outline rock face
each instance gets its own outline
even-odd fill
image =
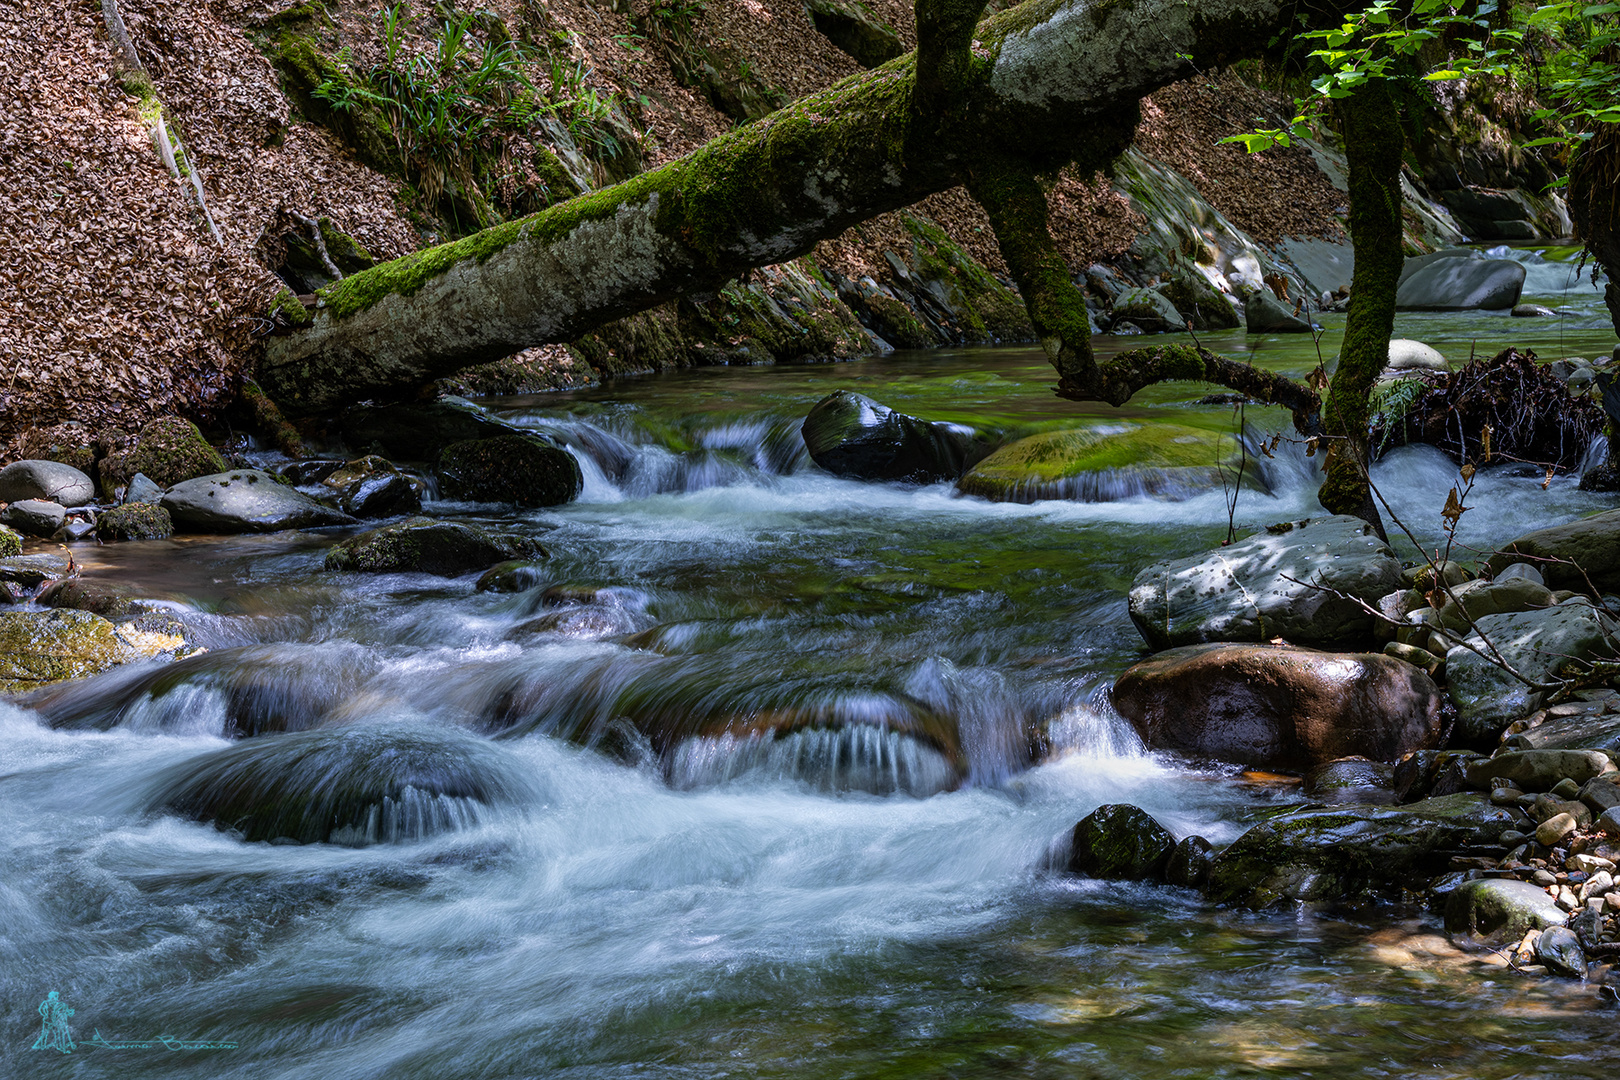
[[[1475,624],[1518,672],[1539,683],[1570,661],[1614,656],[1619,648],[1611,622],[1585,602],[1572,602],[1541,610],[1482,616]],[[1457,707],[1457,739],[1482,748],[1495,745],[1504,727],[1515,718],[1540,708],[1544,694],[1531,689],[1495,664],[1461,644],[1451,647],[1446,657],[1450,696]],[[1478,634],[1468,637],[1467,644],[1490,655]]]
[[[444,448],[438,464],[441,493],[445,498],[507,503],[528,507],[561,505],[578,497],[584,480],[578,463],[569,452],[526,435],[506,435],[454,443]]]
[[[224,472],[229,467],[218,452],[206,442],[195,425],[177,417],[164,417],[150,422],[139,431],[136,447],[130,454],[127,463],[128,473],[143,473],[161,487],[168,487],[192,479]]]
[[[86,505],[94,500],[95,490],[93,479],[78,469],[60,462],[39,460],[23,460],[12,463],[0,471],[0,502],[15,502],[25,500],[41,500],[55,503],[68,508]]]
[[[1518,941],[1530,929],[1546,929],[1564,924],[1565,914],[1541,887],[1526,881],[1506,879],[1484,879],[1464,882],[1447,897],[1445,913],[1446,931],[1460,944],[1476,947],[1498,947]]]
[[[1252,827],[1213,860],[1207,893],[1214,902],[1259,908],[1295,901],[1351,900],[1386,891],[1397,891],[1446,869],[1452,855],[1484,848],[1499,853],[1498,836],[1518,822],[1518,809],[1493,806],[1484,796],[1470,793],[1438,797],[1399,807],[1352,807],[1293,812]]]
[[[802,434],[810,455],[817,465],[836,475],[866,480],[932,483],[954,481],[988,449],[976,442],[971,431],[955,425],[928,422],[896,412],[860,394],[840,390],[819,401],[803,422]]]
[[[101,513],[96,522],[97,537],[106,541],[165,539],[173,534],[173,525],[169,513],[162,506],[147,502],[131,502]]]
[[[1129,804],[1111,804],[1102,806],[1075,825],[1073,833],[1073,845],[1068,867],[1071,872],[1102,878],[1136,880],[1161,877],[1176,845],[1174,837],[1145,811]]]
[[[227,533],[263,532],[355,524],[353,517],[322,504],[288,487],[269,474],[255,470],[240,470],[195,478],[175,485],[164,496],[161,504],[177,527],[185,531]]]
[[[1121,431],[1116,427],[1053,432],[1027,437],[995,451],[968,471],[958,483],[958,491],[994,501],[1028,503],[1043,499],[1065,499],[1087,502],[1103,502],[1149,494],[1173,498],[1187,496],[1220,487],[1224,473],[1230,483],[1238,478],[1237,445],[1231,436],[1180,425],[1158,424]]]
[[[1279,636],[1298,644],[1341,644],[1365,640],[1372,631],[1372,619],[1353,600],[1341,599],[1332,590],[1376,604],[1379,598],[1401,587],[1401,564],[1365,521],[1347,515],[1279,525],[1218,551],[1150,565],[1135,577],[1129,596],[1130,617],[1151,647],[1158,649],[1215,641],[1260,642]]]
[[[1245,302],[1245,328],[1248,333],[1310,333],[1313,327],[1308,320],[1294,314],[1291,308],[1285,306],[1270,293],[1262,289],[1251,294]]]
[[[52,682],[84,677],[135,660],[158,656],[184,646],[184,640],[176,635],[143,633],[129,626],[116,626],[103,617],[84,611],[56,609],[42,612],[19,612],[0,614],[0,693],[21,693]]]
[[[1424,264],[1402,280],[1397,291],[1397,309],[1402,310],[1429,311],[1440,310],[1509,310],[1518,303],[1527,274],[1523,264],[1510,260],[1463,258],[1442,258]]]
[[[1121,676],[1113,690],[1113,706],[1130,721],[1148,745],[1257,766],[1300,769],[1350,756],[1392,761],[1409,751],[1437,747],[1442,731],[1440,712],[1444,697],[1426,672],[1382,654],[1335,654],[1288,646],[1211,644],[1176,648],[1134,665]]]
[[[472,525],[417,517],[347,538],[329,550],[324,564],[327,570],[383,573],[392,572],[420,572],[452,577],[508,560],[546,556],[542,546],[526,537],[513,534],[494,534]]]
[[[1604,592],[1620,592],[1620,510],[1610,510],[1560,525],[1527,533],[1511,542],[1487,561],[1485,570],[1494,575],[1509,565],[1526,558],[1572,560],[1576,566],[1555,562],[1537,562],[1548,588],[1581,591],[1594,587]]]

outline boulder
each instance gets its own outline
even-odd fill
[[[545,578],[543,568],[536,562],[526,559],[506,561],[491,567],[480,576],[475,587],[479,592],[513,593],[526,591],[540,584]]]
[[[1463,258],[1447,258],[1432,261],[1414,271],[1400,283],[1397,294],[1397,309],[1416,311],[1472,310],[1508,310],[1518,303],[1527,276],[1523,264],[1510,260]]]
[[[1388,348],[1387,368],[1400,371],[1413,370],[1425,370],[1444,371],[1449,370],[1449,365],[1445,357],[1437,350],[1421,342],[1408,339],[1391,339]]]
[[[14,502],[26,500],[43,500],[71,508],[88,504],[95,499],[95,484],[89,476],[73,466],[54,461],[36,460],[21,460],[0,469],[0,502]]]
[[[68,553],[58,550],[36,552],[28,555],[16,555],[0,559],[0,582],[18,584],[31,592],[48,583],[66,577],[74,572],[73,562]]]
[[[1200,888],[1207,879],[1212,859],[1212,844],[1201,836],[1194,835],[1183,838],[1171,852],[1164,869],[1164,878],[1167,884],[1190,888]]]
[[[1385,763],[1372,761],[1362,757],[1348,757],[1330,761],[1311,769],[1304,777],[1302,792],[1315,802],[1331,805],[1388,805],[1397,801],[1394,788],[1393,767]]]
[[[100,616],[85,611],[57,609],[40,612],[19,612],[0,614],[0,694],[22,693],[50,683],[88,676],[131,661],[169,655],[186,644],[180,636],[145,632],[129,625],[118,626]]]
[[[897,412],[862,395],[840,389],[817,403],[806,417],[801,431],[809,454],[818,466],[835,475],[865,480],[933,483],[954,481],[990,448],[976,441],[972,430],[955,424],[932,423]]]
[[[118,619],[132,614],[140,605],[143,597],[132,589],[119,583],[74,575],[52,582],[41,589],[35,599],[36,603],[48,607],[86,611],[111,619]]]
[[[907,51],[894,29],[883,22],[857,0],[806,0],[804,7],[816,29],[835,46],[866,68],[875,68]]]
[[[150,540],[167,538],[173,534],[173,525],[169,512],[160,505],[148,502],[128,502],[122,505],[103,512],[96,521],[96,535],[104,541]]]
[[[1495,780],[1509,780],[1520,789],[1529,792],[1546,792],[1567,778],[1580,785],[1597,777],[1616,773],[1615,763],[1605,752],[1594,750],[1531,750],[1500,753],[1490,758],[1477,759],[1468,766],[1466,774],[1469,784],[1478,789],[1488,788]]]
[[[344,438],[351,447],[368,452],[373,445],[380,446],[384,454],[396,460],[435,461],[449,444],[470,440],[515,435],[534,437],[534,433],[499,419],[484,409],[463,398],[448,396],[431,401],[355,407],[344,412],[338,422]]]
[[[542,547],[533,540],[517,534],[495,534],[474,525],[416,517],[347,538],[328,550],[324,565],[327,570],[379,573],[418,572],[450,577],[509,560],[547,556]]]
[[[1426,673],[1402,661],[1379,654],[1340,654],[1275,645],[1206,644],[1176,648],[1130,667],[1113,688],[1113,704],[1149,746],[1269,768],[1304,768],[1349,756],[1393,760],[1410,751],[1435,747],[1441,738],[1443,695]]]
[[[1179,265],[1171,269],[1171,279],[1156,289],[1170,301],[1183,320],[1198,331],[1232,329],[1240,325],[1238,314],[1230,297],[1218,289],[1199,271]]]
[[[147,503],[156,504],[161,502],[164,493],[163,488],[142,473],[137,472],[131,478],[126,488],[124,499],[124,504]]]
[[[1572,602],[1540,610],[1486,615],[1476,621],[1477,628],[1518,672],[1539,684],[1554,675],[1568,663],[1615,656],[1617,647],[1611,622],[1588,604]],[[1531,713],[1542,705],[1545,694],[1531,689],[1479,652],[1490,653],[1479,634],[1472,634],[1463,643],[1453,646],[1446,655],[1448,692],[1457,709],[1456,740],[1480,748],[1495,746],[1506,725],[1517,717]]]
[[[583,486],[582,472],[576,459],[569,452],[528,435],[505,435],[450,444],[442,452],[437,466],[442,498],[505,503],[528,507],[557,506],[577,498]]]
[[[1359,518],[1340,515],[1277,526],[1214,552],[1152,564],[1137,575],[1128,594],[1131,618],[1152,649],[1163,649],[1204,642],[1258,642],[1280,637],[1299,644],[1344,644],[1369,640],[1374,622],[1355,600],[1373,604],[1402,585],[1401,566],[1388,546]]]
[[[270,474],[255,470],[239,470],[185,480],[169,489],[160,504],[169,514],[176,527],[189,532],[222,533],[267,532],[355,524],[355,518],[320,503],[282,483]]]
[[[0,524],[26,535],[49,539],[64,524],[67,514],[66,509],[58,503],[35,499],[15,501],[0,512]]]
[[[1314,329],[1307,319],[1293,313],[1293,309],[1285,305],[1269,292],[1260,289],[1250,294],[1245,301],[1245,328],[1248,333],[1310,333]]]
[[[1128,321],[1143,331],[1154,333],[1183,330],[1187,321],[1170,297],[1156,288],[1133,288],[1122,293],[1115,299],[1112,309],[1112,318],[1115,325]]]
[[[1526,881],[1507,879],[1482,879],[1464,882],[1447,896],[1444,918],[1447,932],[1458,945],[1477,948],[1496,948],[1517,942],[1531,929],[1544,930],[1564,924],[1565,914],[1541,887]]]
[[[369,456],[353,461],[344,463],[328,472],[318,481],[336,494],[345,513],[363,519],[417,513],[422,509],[421,493],[417,484],[390,462],[380,456]]]
[[[1560,525],[1533,531],[1512,541],[1487,560],[1484,571],[1494,576],[1511,564],[1528,559],[1540,568],[1544,583],[1553,590],[1568,589],[1584,593],[1594,587],[1600,592],[1620,592],[1620,509],[1595,514]]]
[[[1141,880],[1160,877],[1176,845],[1174,837],[1145,811],[1129,804],[1109,804],[1101,807],[1076,824],[1073,831],[1072,846],[1068,867],[1070,872],[1111,879]]]
[[[1148,494],[1170,498],[1190,496],[1220,487],[1224,476],[1231,483],[1238,475],[1239,449],[1232,435],[1173,424],[1155,424],[1121,429],[1118,425],[1046,433],[1027,437],[996,450],[962,476],[957,485],[959,492],[999,502],[1029,503],[1046,498],[1101,503]]]
[[[1579,940],[1574,931],[1565,926],[1556,926],[1549,929],[1538,938],[1535,945],[1535,957],[1553,973],[1572,978],[1584,978],[1587,974],[1587,961]]]
[[[1499,835],[1519,821],[1517,809],[1493,806],[1484,796],[1470,793],[1433,798],[1399,807],[1351,807],[1295,811],[1255,825],[1214,858],[1206,894],[1216,902],[1258,908],[1299,901],[1353,901],[1384,893],[1397,893],[1445,870],[1454,855],[1487,851],[1500,856]]]
[[[1551,309],[1539,304],[1527,303],[1515,304],[1511,311],[1511,316],[1521,318],[1554,317],[1558,314]]]
[[[188,421],[172,416],[155,419],[144,426],[139,432],[134,450],[130,452],[125,467],[130,474],[142,473],[161,487],[170,487],[181,482],[225,472],[228,466],[222,456],[204,439],[196,426]]]
[[[1452,590],[1456,600],[1438,609],[1442,625],[1449,629],[1460,632],[1468,626],[1469,620],[1476,621],[1488,615],[1523,612],[1551,608],[1557,606],[1551,591],[1541,583],[1522,576],[1507,576],[1488,582],[1477,580]]]

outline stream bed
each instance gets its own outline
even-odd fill
[[[1522,976],[1457,954],[1420,910],[1254,913],[1213,909],[1192,891],[1071,878],[1048,868],[1072,824],[1102,803],[1135,802],[1174,831],[1223,843],[1298,794],[1225,765],[1147,752],[1106,703],[1113,677],[1145,652],[1124,605],[1131,578],[1154,559],[1206,550],[1242,528],[1316,515],[1314,463],[1290,443],[1249,463],[1264,485],[1170,501],[990,503],[938,487],[866,484],[830,477],[807,461],[796,423],[827,392],[852,388],[902,411],[1006,433],[1161,420],[1234,432],[1238,410],[1195,402],[1207,387],[1156,386],[1122,410],[1059,401],[1039,350],[1008,347],[891,355],[832,366],[692,370],[570,393],[485,403],[570,445],[587,475],[579,502],[540,512],[434,501],[427,511],[531,534],[551,552],[527,592],[475,592],[475,577],[335,574],[321,569],[332,532],[195,538],[74,549],[87,574],[128,582],[167,602],[209,651],[167,667],[123,668],[0,711],[0,1076],[301,1078],[758,1077],[1605,1077],[1620,1059],[1620,1017],[1580,983]],[[186,769],[234,745],[307,736],[340,738],[338,758],[283,763],[304,786],[337,786],[361,758],[444,744],[501,798],[407,797],[337,844],[258,843],[157,809]],[[1433,343],[1457,363],[1512,342],[1551,358],[1607,353],[1614,338],[1594,288],[1560,263],[1534,262],[1526,299],[1571,311],[1562,320],[1508,320],[1504,314],[1402,315],[1396,333]],[[1613,503],[1510,466],[1482,472],[1459,540],[1476,549]],[[1435,450],[1409,447],[1384,457],[1373,478],[1425,546],[1435,545],[1454,466]],[[1316,342],[1205,334],[1204,345],[1297,375],[1317,364]],[[73,1054],[31,1050],[40,1001],[53,989],[72,1009]],[[1240,418],[1256,439],[1284,425],[1278,411],[1250,406]],[[166,1047],[158,1036],[230,1047]],[[1326,355],[1344,318],[1327,316]],[[955,747],[929,725],[950,719]]]

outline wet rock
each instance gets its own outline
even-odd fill
[[[1164,870],[1164,879],[1168,884],[1190,888],[1200,888],[1208,878],[1212,857],[1212,846],[1204,837],[1193,835],[1185,838],[1177,844],[1170,854]]]
[[[1133,621],[1150,646],[1157,649],[1204,642],[1251,642],[1280,637],[1299,644],[1347,644],[1369,639],[1373,620],[1354,599],[1341,599],[1340,593],[1372,603],[1401,585],[1401,566],[1387,545],[1360,519],[1342,515],[1276,526],[1218,551],[1157,563],[1138,573],[1129,593],[1129,610]]]
[[[125,505],[143,503],[156,504],[161,502],[164,492],[163,488],[142,473],[137,472],[130,480],[127,486],[124,498]]]
[[[1446,371],[1450,368],[1445,356],[1432,347],[1419,341],[1408,339],[1391,339],[1388,348],[1387,368],[1399,371],[1418,370]]]
[[[358,449],[378,445],[390,458],[406,461],[436,461],[446,446],[463,441],[517,435],[534,438],[534,433],[499,419],[466,399],[447,395],[433,401],[356,407],[345,411],[339,422],[344,438],[349,445]]]
[[[1128,669],[1113,687],[1113,704],[1149,745],[1263,767],[1302,768],[1352,755],[1391,761],[1409,751],[1437,746],[1442,730],[1440,711],[1444,699],[1430,677],[1407,663],[1378,654],[1336,654],[1287,646],[1212,644],[1182,647],[1157,655]]]
[[[74,570],[72,560],[67,553],[58,550],[37,552],[27,555],[16,555],[0,559],[0,581],[25,587],[31,594],[44,584],[69,576]]]
[[[1129,804],[1109,804],[1101,807],[1076,824],[1073,833],[1073,844],[1068,868],[1071,872],[1109,879],[1141,880],[1161,877],[1176,843],[1173,836],[1145,811]]]
[[[1458,709],[1456,738],[1468,746],[1488,747],[1496,744],[1504,728],[1516,717],[1535,711],[1542,704],[1545,694],[1532,690],[1479,652],[1489,655],[1482,633],[1517,671],[1536,682],[1546,681],[1571,660],[1579,662],[1616,655],[1617,646],[1610,622],[1589,605],[1571,603],[1534,611],[1485,615],[1477,620],[1478,634],[1470,635],[1466,643],[1454,646],[1447,652],[1448,693]]]
[[[150,799],[153,809],[171,812],[238,833],[247,841],[290,841],[354,846],[415,841],[476,824],[494,807],[522,802],[533,795],[529,785],[495,744],[457,731],[360,724],[251,739],[220,750],[206,752],[165,770],[154,780]]]
[[[367,457],[344,463],[324,476],[319,482],[336,494],[344,512],[361,519],[384,517],[419,512],[422,504],[421,492],[417,484],[386,459],[376,456]]]
[[[970,429],[957,425],[929,422],[897,412],[862,395],[840,390],[820,400],[807,416],[801,429],[808,452],[817,465],[834,475],[873,481],[902,481],[925,484],[954,481],[991,448],[977,441]]]
[[[53,541],[59,543],[74,543],[84,540],[96,532],[96,522],[93,516],[87,517],[81,517],[69,516],[64,522],[49,538]]]
[[[95,499],[95,484],[89,476],[73,466],[54,461],[36,460],[15,461],[0,471],[0,502],[15,502],[27,500],[42,500],[71,508],[88,504]]]
[[[1045,433],[1021,439],[990,454],[962,476],[957,485],[959,492],[999,502],[1029,503],[1044,499],[1104,502],[1150,494],[1174,499],[1199,494],[1237,480],[1239,449],[1232,436],[1171,424],[1155,424],[1121,430],[1118,425]],[[1254,483],[1252,468],[1247,479]]]
[[[1620,510],[1610,510],[1561,525],[1528,533],[1512,541],[1487,560],[1484,570],[1493,575],[1511,564],[1528,558],[1540,567],[1545,584],[1552,589],[1570,589],[1582,593],[1593,587],[1602,592],[1620,591]]]
[[[1595,829],[1611,837],[1620,836],[1620,806],[1605,811],[1600,815],[1595,823]]]
[[[1512,580],[1526,580],[1539,585],[1545,585],[1544,577],[1536,567],[1528,563],[1522,562],[1514,562],[1493,575],[1493,581],[1498,584]]]
[[[349,537],[328,550],[324,565],[327,570],[379,573],[400,572],[420,572],[449,577],[488,567],[492,564],[518,558],[545,557],[544,549],[532,539],[516,534],[496,534],[470,524],[417,517]]]
[[[1555,317],[1557,313],[1551,309],[1541,305],[1530,303],[1520,303],[1513,306],[1510,314],[1514,317],[1528,318],[1543,317]]]
[[[1308,320],[1297,315],[1269,292],[1258,290],[1248,295],[1245,301],[1245,328],[1247,333],[1310,333],[1314,329]]]
[[[1503,747],[1513,750],[1529,750],[1592,749],[1620,751],[1620,714],[1596,715],[1586,713],[1548,719],[1536,726],[1504,738]],[[1508,730],[1518,726],[1517,720]]]
[[[1577,828],[1576,819],[1571,815],[1563,812],[1541,823],[1537,828],[1535,834],[1537,842],[1547,847],[1554,847]]]
[[[1588,781],[1582,786],[1578,798],[1596,815],[1600,815],[1613,808],[1620,805],[1620,780],[1620,773],[1607,776],[1601,776]]]
[[[1488,615],[1522,612],[1556,607],[1551,591],[1542,584],[1521,576],[1501,578],[1491,582],[1472,582],[1453,590],[1456,599],[1440,608],[1441,623],[1448,629],[1461,631],[1467,628],[1469,620],[1478,620]]]
[[[1554,973],[1573,978],[1584,978],[1587,972],[1586,958],[1576,934],[1566,926],[1555,926],[1546,930],[1535,943],[1536,958]]]
[[[269,474],[255,470],[240,470],[195,478],[176,484],[164,495],[161,505],[169,513],[176,527],[184,531],[223,533],[265,532],[355,524],[355,519],[286,486]]]
[[[0,559],[7,558],[20,554],[22,547],[22,537],[20,533],[4,525],[0,525]]]
[[[37,499],[15,501],[0,512],[0,524],[26,535],[44,538],[49,538],[65,523],[67,510],[59,504]]]
[[[1153,333],[1183,330],[1187,321],[1171,299],[1156,288],[1135,288],[1122,293],[1114,301],[1112,314],[1115,324],[1128,321],[1142,331]]]
[[[160,656],[182,646],[184,641],[165,635],[151,635],[129,627],[117,626],[103,617],[84,611],[56,609],[42,612],[19,612],[0,614],[0,693],[22,693],[50,683],[88,676],[134,660]]]
[[[530,435],[510,435],[452,443],[441,452],[438,467],[441,494],[444,498],[513,504],[526,507],[557,506],[577,498],[584,482],[577,459],[563,449],[542,442]]]
[[[167,538],[173,534],[173,525],[169,512],[160,505],[144,502],[129,502],[102,513],[96,521],[96,535],[104,541],[150,540]]]
[[[542,566],[534,561],[522,559],[505,561],[485,571],[478,580],[475,587],[478,592],[512,593],[523,592],[540,584],[545,578]]]
[[[1286,902],[1355,900],[1383,892],[1399,891],[1445,870],[1452,856],[1469,850],[1499,853],[1498,836],[1517,820],[1516,812],[1493,806],[1482,795],[1456,794],[1397,807],[1350,807],[1292,812],[1252,827],[1213,860],[1207,894],[1217,902],[1260,908]]]
[[[1478,789],[1485,789],[1498,780],[1508,780],[1521,789],[1530,792],[1548,791],[1563,779],[1570,778],[1580,785],[1596,777],[1616,773],[1615,763],[1606,753],[1592,750],[1532,750],[1500,753],[1493,757],[1477,759],[1467,769],[1467,780]]]
[[[1449,894],[1445,908],[1445,925],[1447,931],[1458,944],[1476,948],[1495,948],[1521,939],[1530,930],[1543,930],[1564,924],[1565,916],[1542,888],[1529,882],[1510,879],[1481,879],[1463,883]]]
[[[229,466],[217,451],[207,443],[196,426],[188,421],[172,416],[152,420],[140,430],[134,450],[129,453],[126,467],[130,475],[141,473],[159,485],[167,488],[185,481],[225,472]]]
[[[1508,310],[1518,303],[1526,275],[1524,266],[1516,261],[1466,258],[1448,258],[1436,260],[1420,267],[1400,283],[1397,294],[1397,310],[1420,311],[1470,310]]]
[[[1233,329],[1240,325],[1239,316],[1230,297],[1216,288],[1200,271],[1178,264],[1172,268],[1170,280],[1156,288],[1173,304],[1183,323],[1190,324],[1195,331]]]
[[[1330,805],[1389,805],[1396,801],[1393,783],[1393,766],[1359,757],[1352,757],[1330,761],[1313,769],[1304,776],[1302,791],[1314,801]]]
[[[52,582],[41,589],[35,600],[42,606],[86,611],[111,619],[116,619],[132,614],[140,604],[142,597],[132,589],[116,582],[72,576]]]
[[[1483,756],[1473,751],[1420,750],[1403,757],[1394,767],[1392,781],[1397,803],[1406,803],[1468,791],[1472,789],[1466,778],[1466,766]]]

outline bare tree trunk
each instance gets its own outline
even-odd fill
[[[599,325],[687,293],[712,290],[748,268],[792,259],[861,220],[908,205],[977,173],[984,191],[1002,157],[1030,175],[1074,160],[1102,163],[1123,147],[1140,98],[1176,80],[1264,51],[1290,29],[1298,8],[1275,0],[1034,0],[975,24],[983,0],[924,0],[918,6],[926,47],[735,130],[671,164],[532,216],[353,275],[321,291],[310,319],[268,343],[257,376],[268,394],[292,416],[329,409],[355,399],[400,393],[425,382],[530,346],[571,340]],[[1009,222],[1036,212],[1026,183],[1017,180],[1022,193],[1000,210]],[[1070,320],[1059,328],[1075,357],[1090,351]],[[1177,354],[1175,369],[1224,370],[1217,364]],[[1153,374],[1145,358],[1124,386]]]

